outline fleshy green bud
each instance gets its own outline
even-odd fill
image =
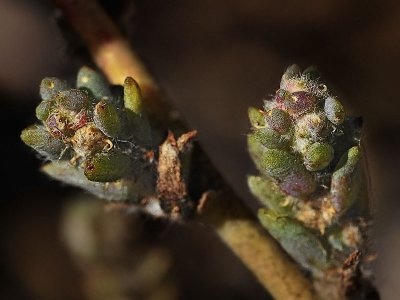
[[[268,175],[274,178],[279,180],[283,180],[290,172],[293,168],[297,167],[298,163],[296,162],[296,158],[291,154],[285,151],[276,149],[266,149],[261,158],[261,163],[264,168],[264,172]]]
[[[152,137],[149,122],[145,113],[143,104],[143,100],[142,96],[141,91],[136,81],[130,77],[126,77],[124,84],[124,103],[126,110],[128,119],[132,127],[135,137],[140,141],[147,145],[151,145],[152,141]]]
[[[324,110],[328,119],[334,124],[337,125],[341,124],[344,121],[345,117],[345,111],[343,106],[341,102],[335,98],[333,97],[329,97],[325,99]]]
[[[278,106],[285,107],[285,103],[287,103],[291,101],[291,94],[287,90],[280,88],[282,89],[278,89],[276,92],[274,100],[280,105]]]
[[[332,146],[328,143],[324,143],[316,142],[308,147],[304,155],[304,164],[308,171],[317,171],[321,170],[325,168],[329,165],[332,160],[334,156],[334,150]]]
[[[310,67],[302,73],[297,66],[290,66],[282,77],[280,87],[272,99],[264,100],[263,110],[249,109],[249,115],[252,125],[252,130],[248,137],[248,149],[252,159],[259,171],[259,176],[248,176],[248,185],[251,192],[265,208],[259,210],[259,218],[262,224],[293,258],[304,267],[310,270],[314,278],[334,278],[342,278],[343,268],[358,250],[362,252],[365,246],[363,238],[368,220],[367,211],[367,196],[360,147],[355,145],[360,144],[361,128],[356,118],[347,117],[340,101],[333,97],[327,86],[319,79],[320,75],[315,67]],[[356,268],[349,268],[346,272],[347,279],[356,274]],[[322,298],[332,298],[329,290]],[[355,256],[355,266],[359,262]]]
[[[51,177],[68,184],[82,188],[101,198],[109,200],[120,201],[132,199],[132,195],[138,194],[131,190],[137,188],[130,182],[125,180],[121,180],[114,182],[105,182],[107,183],[99,182],[89,181],[83,173],[82,169],[75,167],[68,162],[70,161],[53,161],[53,162],[46,164],[42,167],[42,171]]]
[[[307,229],[299,222],[288,217],[278,215],[271,210],[261,208],[258,212],[258,217],[261,223],[291,256],[304,267],[308,269],[325,269],[329,265],[328,263],[327,252],[320,241],[312,232]]]
[[[309,139],[312,141],[316,141],[320,140],[324,138],[329,134],[329,130],[328,121],[324,115],[320,113],[316,113],[312,112],[304,115],[297,120],[295,130],[296,135],[300,137],[304,137]]]
[[[266,113],[265,118],[266,121],[270,128],[279,133],[279,134],[283,134],[287,133],[290,129],[292,124],[291,119],[288,113],[282,110],[277,108],[273,108]]]
[[[120,133],[121,127],[121,123],[116,108],[110,103],[102,99],[94,108],[94,117],[93,117],[95,125],[105,134],[110,137],[116,137]]]
[[[47,77],[42,80],[40,86],[40,95],[42,99],[43,100],[48,101],[55,97],[60,91],[63,91],[69,88],[69,87],[66,81],[53,77]]]
[[[313,110],[315,106],[317,101],[316,97],[312,94],[307,92],[301,91],[297,91],[299,92],[295,92],[291,93],[291,97],[288,97],[284,103],[283,102],[284,109],[288,111],[289,114],[295,117],[303,115],[305,113],[309,112]]]
[[[249,134],[247,137],[247,145],[249,153],[255,165],[260,172],[264,173],[264,168],[261,162],[261,159],[265,150],[266,150],[266,147],[261,144],[258,140],[254,134]]]
[[[37,119],[41,121],[45,121],[48,117],[50,113],[52,108],[54,105],[54,101],[46,100],[45,101],[41,101],[38,106],[37,106],[35,111]]]
[[[315,191],[316,187],[316,180],[314,174],[309,172],[302,166],[297,166],[286,176],[282,179],[279,185],[280,189],[287,194],[294,197],[300,198],[305,197]]]
[[[255,176],[248,176],[248,185],[252,194],[256,196],[257,198],[263,205],[279,214],[288,215],[292,215],[292,205],[289,203],[285,203],[286,197],[280,190],[278,186],[270,179],[265,177]]]
[[[302,78],[301,77],[301,69],[296,65],[292,65],[286,70],[281,79],[280,86],[280,88],[288,91],[289,92],[306,91],[307,89],[307,82]]]
[[[124,86],[124,98],[125,108],[131,112],[136,116],[141,116],[143,112],[143,98],[138,84],[132,77],[128,77],[125,79]]]
[[[253,132],[249,134],[255,137],[254,138],[267,148],[273,149],[277,148],[279,149],[283,149],[288,147],[288,140],[284,137],[280,136],[279,134],[272,130],[268,128],[261,128],[253,131]]]
[[[361,185],[362,177],[361,155],[361,151],[358,146],[354,146],[347,151],[341,158],[332,176],[330,196],[333,205],[338,213],[342,213],[354,203],[359,193]]]
[[[111,98],[111,92],[107,80],[98,72],[88,67],[84,66],[79,71],[77,78],[77,87],[81,89],[86,89],[90,91],[96,99]]]
[[[47,131],[45,127],[37,125],[33,125],[25,129],[21,133],[21,138],[24,143],[34,149],[40,154],[50,159],[54,159],[58,158],[63,150],[64,150],[65,146],[63,142],[55,138]]]
[[[121,153],[113,151],[108,153],[98,153],[93,157],[87,160],[86,165],[84,169],[84,173],[88,180],[98,182],[110,182],[115,181],[119,179],[125,174],[126,174],[130,167],[130,161],[129,157]]]
[[[69,110],[78,112],[82,109],[88,108],[90,101],[90,97],[87,91],[82,90],[78,89],[69,89],[58,94],[56,100],[58,104],[64,108]]]
[[[256,128],[260,128],[265,127],[265,117],[264,113],[261,110],[254,107],[249,107],[248,112],[248,116],[252,127]]]

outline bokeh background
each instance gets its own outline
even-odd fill
[[[245,0],[169,0],[147,0],[102,2],[111,14],[192,128],[199,129],[199,140],[210,157],[230,184],[254,210],[258,205],[246,190],[245,177],[252,169],[245,147],[245,137],[249,127],[246,114],[248,105],[262,106],[262,99],[276,92],[283,69],[295,62],[304,67],[313,64],[318,66],[332,90],[340,97],[347,110],[364,118],[364,145],[369,168],[370,192],[375,208],[375,230],[370,245],[378,255],[375,265],[375,281],[383,299],[397,299],[400,292],[400,178],[400,2],[395,0],[348,1],[344,0]],[[166,224],[143,216],[132,217],[116,212],[106,213],[100,202],[76,190],[51,181],[38,171],[41,163],[30,150],[19,141],[19,131],[34,121],[34,109],[39,100],[38,85],[44,76],[55,76],[72,80],[80,65],[92,64],[79,40],[58,25],[59,15],[51,1],[17,0],[0,0],[0,128],[2,169],[0,208],[0,293],[2,299],[258,299],[267,297],[253,277],[207,228]],[[134,257],[129,268],[119,259],[125,255]],[[128,226],[132,229],[116,238],[115,233]],[[109,283],[115,274],[124,278],[122,282]]]

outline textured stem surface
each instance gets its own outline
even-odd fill
[[[271,294],[275,299],[314,299],[315,297],[310,283],[292,261],[276,243],[262,228],[237,197],[230,192],[221,192],[215,197],[210,197],[210,193],[204,194],[200,208],[201,220],[215,228],[216,232],[221,238],[253,273],[258,280]],[[123,84],[126,77],[131,76],[138,82],[141,87],[148,109],[162,119],[168,118],[169,108],[165,103],[159,88],[139,58],[119,32],[115,25],[96,1],[88,0],[55,0],[56,4],[61,8],[66,18],[81,37],[89,50],[96,64],[113,84]]]

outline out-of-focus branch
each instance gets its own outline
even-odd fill
[[[275,299],[314,299],[315,297],[310,283],[292,261],[268,234],[261,227],[241,201],[231,192],[222,191],[214,193],[204,193],[199,208],[199,216],[203,222],[213,227],[221,238],[253,273],[258,280],[271,294]],[[95,0],[53,0],[61,8],[66,18],[85,43],[96,64],[113,84],[122,84],[127,76],[132,76],[139,83],[147,103],[147,108],[161,119],[168,119],[170,111],[169,106],[165,104],[164,98],[159,88],[137,55],[118,31],[115,25]]]

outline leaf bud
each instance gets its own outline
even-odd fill
[[[330,144],[326,143],[316,142],[308,147],[305,153],[303,158],[304,160],[304,164],[307,170],[312,171],[319,171],[325,168],[329,165],[332,160],[334,156],[334,149]]]
[[[100,100],[102,101],[98,102],[94,109],[94,114],[93,119],[96,126],[105,134],[110,137],[116,137],[120,133],[121,127],[121,123],[116,108],[110,103],[104,100]]]
[[[286,251],[290,255],[305,268],[313,270],[314,269],[323,269],[329,266],[327,252],[319,239],[310,231],[299,222],[289,217],[277,214],[271,210],[261,208],[258,212],[258,217],[261,223],[276,240],[278,240],[281,245]]]
[[[98,153],[86,161],[84,171],[85,176],[91,181],[100,182],[110,182],[115,181],[119,179],[126,174],[130,166],[130,162],[129,157],[119,152],[113,151],[106,153]]]
[[[345,111],[343,106],[341,102],[337,99],[333,97],[329,97],[325,99],[324,110],[327,117],[329,121],[331,121],[333,124],[338,125],[342,123],[344,121],[345,117]]]
[[[77,112],[83,109],[85,109],[89,107],[90,99],[90,97],[87,91],[82,90],[78,89],[68,89],[70,90],[63,91],[58,94],[56,100],[59,105],[65,109]]]
[[[304,167],[297,167],[288,174],[288,175],[283,178],[279,184],[280,189],[285,193],[291,196],[299,198],[305,197],[314,192],[316,188],[316,180],[314,174],[311,173],[304,169]]]
[[[47,131],[45,127],[37,125],[33,125],[25,129],[21,132],[21,138],[24,143],[34,149],[40,154],[45,157],[51,159],[57,159],[65,148],[64,143],[60,140],[54,137]]]
[[[254,107],[249,107],[248,112],[248,116],[252,127],[256,128],[260,128],[265,127],[265,116],[263,111]]]
[[[69,88],[69,87],[66,81],[53,77],[47,77],[42,80],[40,86],[40,95],[42,99],[42,100],[47,101],[51,100],[53,98],[60,92],[65,90]]]
[[[54,105],[54,101],[48,100],[44,100],[43,102],[42,100],[36,108],[35,111],[37,119],[41,121],[45,121],[48,117]]]
[[[78,88],[83,89],[89,90],[96,99],[111,98],[111,93],[109,85],[106,79],[103,75],[88,67],[84,66],[79,70],[77,78],[77,82],[76,84]]]
[[[288,132],[290,130],[292,123],[291,119],[288,113],[282,110],[277,108],[273,108],[266,113],[265,118],[266,121],[270,128],[279,133],[280,134],[284,134]]]

